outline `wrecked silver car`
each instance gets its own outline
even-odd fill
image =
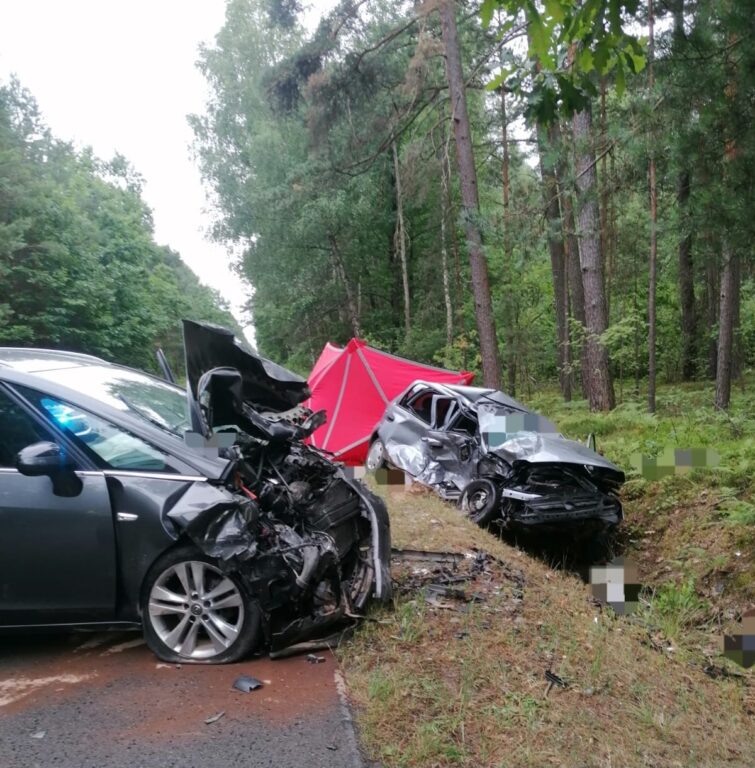
[[[161,362],[167,381],[87,355],[49,350],[0,348],[0,558],[0,628],[59,627],[109,628],[142,626],[149,647],[163,660],[214,663],[232,662],[261,647],[275,651],[330,634],[342,622],[359,617],[369,599],[387,600],[391,594],[389,521],[384,503],[321,453],[301,442],[325,418],[299,406],[310,394],[305,380],[244,348],[226,329],[187,321],[184,325],[187,387],[176,386],[164,358]]]
[[[366,463],[368,471],[374,472],[384,466],[398,467],[418,482],[434,489],[445,499],[459,500],[465,514],[482,526],[495,522],[504,528],[537,529],[570,527],[580,532],[612,529],[622,520],[622,508],[617,494],[624,481],[624,472],[586,445],[564,438],[550,422],[498,390],[416,381],[387,406],[384,416],[373,433]]]

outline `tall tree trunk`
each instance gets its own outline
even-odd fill
[[[609,171],[609,185],[608,204],[609,208],[608,221],[608,250],[606,254],[607,271],[606,286],[608,301],[607,310],[610,323],[610,300],[616,267],[617,261],[616,257],[617,253],[618,232],[617,227],[616,182],[615,159],[616,153],[612,147],[609,153],[610,170]]]
[[[451,148],[452,130],[446,130],[445,109],[442,108],[443,121],[441,131],[442,140],[438,154],[441,184],[441,249],[444,289],[444,298],[446,313],[446,336],[449,347],[453,342],[455,324],[463,336],[465,332],[465,324],[461,297],[463,296],[459,250],[454,212],[454,204],[451,183]],[[453,262],[453,290],[458,300],[454,303],[451,287],[451,276],[448,259],[449,235]],[[464,349],[464,359],[466,368],[466,349]]]
[[[562,394],[566,402],[572,399],[570,367],[571,363],[568,311],[567,273],[565,239],[565,233],[562,225],[558,183],[555,168],[555,153],[560,151],[560,130],[557,122],[553,122],[547,129],[539,125],[537,129],[538,149],[541,173],[543,182],[543,191],[547,229],[547,239],[551,262],[557,334],[557,358],[559,381]]]
[[[688,209],[691,187],[691,175],[686,159],[682,159],[677,182],[677,200],[680,225],[680,233],[678,245],[678,258],[679,292],[681,316],[681,376],[683,381],[693,380],[696,372],[696,314],[694,284],[694,266],[692,250],[692,235],[689,229]],[[674,27],[673,35],[674,52],[679,53],[686,39],[684,28],[684,0],[676,0],[673,10]]]
[[[607,137],[606,78],[601,76],[600,81],[600,170],[599,178],[600,198],[600,243],[605,265],[605,290],[607,316],[610,320],[611,292],[611,282],[612,274],[610,256],[609,233],[609,198]]]
[[[517,358],[515,346],[515,298],[513,288],[513,253],[511,235],[510,196],[510,159],[508,137],[508,120],[506,108],[506,94],[505,87],[501,86],[501,97],[502,155],[502,168],[503,236],[504,255],[506,275],[505,282],[505,297],[506,305],[505,320],[506,326],[505,330],[507,365],[507,383],[508,391],[512,396],[516,396],[517,368]]]
[[[450,280],[448,262],[447,237],[446,228],[446,217],[447,213],[445,207],[441,212],[441,262],[444,302],[446,313],[446,344],[449,348],[453,343],[453,309],[450,291]]]
[[[715,406],[721,410],[727,410],[730,404],[731,384],[734,361],[733,347],[735,322],[739,312],[740,273],[739,266],[739,258],[731,242],[730,235],[726,230],[723,235],[722,252],[722,263],[716,379]],[[725,134],[724,148],[723,189],[727,189],[727,178],[731,172],[731,167],[738,157],[738,148],[735,137]],[[733,102],[736,95],[735,61],[727,56],[728,81],[725,88],[725,97],[728,102]],[[738,33],[731,33],[729,42],[732,46],[738,39]],[[728,122],[725,127],[728,134]]]
[[[609,355],[600,337],[607,327],[607,315],[604,286],[604,267],[600,244],[597,177],[595,166],[595,153],[593,144],[591,111],[589,107],[573,116],[573,129],[576,157],[577,213],[580,262],[585,301],[586,352],[588,399],[591,410],[611,410],[615,402]]]
[[[739,287],[737,283],[738,271],[737,257],[727,240],[723,245],[720,295],[719,330],[717,353],[715,403],[716,408],[722,410],[728,410],[730,401],[733,359],[733,345],[735,310],[738,299],[738,291]]]
[[[744,363],[744,350],[741,337],[736,333],[740,325],[741,301],[741,278],[742,262],[738,255],[734,261],[734,281],[735,289],[733,313],[732,369],[731,376],[732,380],[742,377]]]
[[[334,270],[344,289],[347,301],[347,308],[349,320],[354,337],[361,337],[361,332],[358,308],[353,289],[346,273],[345,268],[336,237],[332,234],[328,237],[330,245],[332,261]]]
[[[408,341],[411,330],[410,290],[406,249],[406,236],[403,209],[403,199],[398,151],[396,142],[392,141],[396,197],[396,223],[394,235],[395,247],[400,259],[403,292],[405,340]]]
[[[648,294],[648,409],[650,413],[654,413],[656,409],[656,333],[657,329],[656,316],[657,268],[657,202],[656,169],[653,144],[653,138],[651,135],[649,164],[650,230],[649,275]],[[649,33],[648,52],[648,87],[652,98],[653,91],[655,86],[654,75],[654,5],[653,0],[648,0],[648,29]]]
[[[443,168],[445,183],[445,197],[448,214],[447,219],[450,231],[454,271],[454,289],[457,297],[456,306],[456,323],[462,336],[466,333],[466,327],[462,297],[464,293],[462,281],[460,251],[457,233],[456,220],[454,213],[454,203],[451,186],[450,134],[444,146]],[[464,363],[466,368],[467,353],[465,345],[464,350]]]
[[[705,297],[706,323],[707,329],[714,329],[719,321],[719,265],[716,253],[717,244],[709,231],[706,237],[710,251],[707,255],[706,266]],[[710,336],[707,343],[707,374],[709,378],[715,379],[717,375],[717,366],[718,348],[716,339]]]
[[[438,7],[446,56],[446,68],[449,87],[461,193],[477,325],[480,344],[483,383],[485,387],[500,388],[501,371],[487,265],[478,221],[479,215],[479,200],[465,89],[453,0],[440,0]]]
[[[448,138],[444,138],[439,157],[441,183],[440,208],[441,263],[444,299],[446,314],[446,344],[449,348],[453,342],[453,307],[450,288],[450,279],[448,261],[448,236],[447,231],[450,209],[450,198],[448,164],[448,142],[451,138],[449,133]]]
[[[564,148],[559,154],[559,160],[557,170],[562,218],[569,299],[571,317],[578,323],[584,336],[585,320],[585,310],[584,291],[579,260],[579,248],[577,239],[573,204],[573,191],[572,184],[569,180],[569,162]],[[585,400],[588,396],[587,378],[586,347],[583,342],[580,347],[580,385],[582,396]],[[570,349],[573,358],[573,342]],[[566,129],[568,133],[571,139],[571,132]],[[574,341],[570,330],[570,338]]]
[[[696,317],[694,283],[694,265],[692,253],[692,235],[687,229],[686,216],[690,194],[690,173],[685,169],[679,173],[677,195],[679,215],[682,221],[682,232],[678,245],[678,263],[681,318],[681,372],[682,380],[688,381],[694,378],[695,374],[696,342]]]

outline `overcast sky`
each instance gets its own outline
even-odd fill
[[[223,21],[225,0],[36,0],[0,1],[0,83],[5,83],[13,72],[37,99],[46,121],[57,138],[74,141],[78,146],[91,145],[97,155],[108,160],[116,151],[124,155],[145,178],[144,197],[154,212],[156,241],[176,249],[204,283],[215,287],[231,302],[234,313],[243,322],[241,308],[250,291],[229,269],[226,249],[207,241],[204,236],[211,222],[200,175],[188,152],[192,137],[185,115],[202,112],[207,93],[204,80],[195,66],[200,42],[212,42]],[[316,0],[310,13],[311,17],[333,4],[332,0]]]

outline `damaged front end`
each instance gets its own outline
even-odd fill
[[[621,483],[620,473],[602,472],[586,466],[553,463],[545,464],[532,464],[524,460],[515,462],[504,471],[488,474],[467,486],[461,496],[462,508],[481,525],[496,520],[502,528],[537,529],[541,531],[571,528],[584,534],[599,530],[610,530],[621,522],[623,514],[617,491]]]
[[[217,560],[220,570],[240,576],[261,614],[265,638],[272,651],[326,634],[345,619],[358,617],[369,599],[387,600],[391,596],[389,519],[383,502],[316,449],[301,442],[324,422],[324,413],[314,414],[298,405],[310,395],[305,380],[242,347],[227,330],[185,320],[184,339],[187,355],[187,386],[194,430],[206,441],[229,446],[221,450],[229,462],[221,484],[196,483],[166,513],[171,523],[206,555]]]
[[[526,431],[511,433],[506,431],[506,418],[484,404],[478,409],[481,441],[486,453],[480,467],[486,475],[496,478],[500,523],[504,527],[535,528],[541,529],[573,527],[584,532],[612,529],[621,522],[623,515],[618,493],[625,478],[620,469],[588,447],[561,436],[547,420],[539,419],[539,424],[549,431],[544,432]],[[476,504],[467,491],[466,506]]]

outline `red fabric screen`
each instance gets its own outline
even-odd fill
[[[312,394],[306,405],[315,411],[325,409],[329,420],[308,439],[311,444],[334,453],[338,460],[350,465],[357,465],[364,462],[368,448],[368,442],[374,428],[382,417],[387,404],[417,379],[449,384],[471,384],[474,374],[467,372],[455,372],[407,360],[370,347],[356,339],[352,339],[343,349],[327,343],[308,377]]]

